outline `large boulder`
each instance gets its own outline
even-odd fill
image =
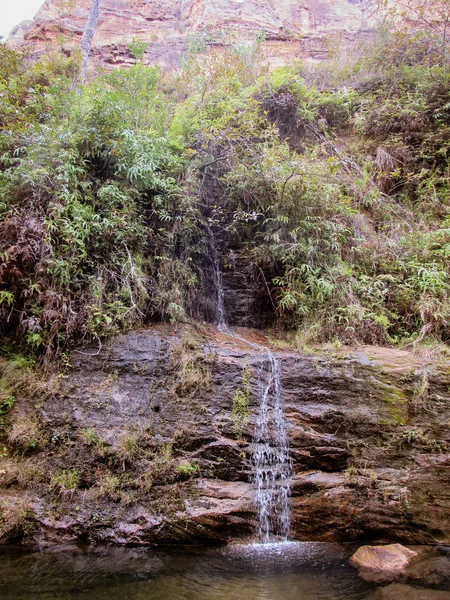
[[[390,580],[403,573],[411,561],[418,556],[417,552],[412,551],[400,544],[391,544],[383,546],[364,546],[359,548],[350,559],[350,563],[357,568],[366,572],[372,573],[377,576],[376,579],[379,580],[379,574],[383,579]]]
[[[413,551],[399,544],[392,544],[383,546],[362,546],[350,559],[351,564],[359,569],[359,575],[367,581],[376,582],[385,582],[400,581],[406,583],[417,583],[421,585],[440,585],[445,581],[450,583],[450,559],[443,553],[432,546],[415,547]]]

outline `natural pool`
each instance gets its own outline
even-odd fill
[[[354,549],[338,544],[312,543],[287,543],[260,545],[235,545],[217,548],[169,548],[159,549],[100,546],[92,547],[62,546],[55,548],[29,551],[16,547],[6,547],[1,550],[0,595],[1,600],[60,600],[86,598],[93,600],[342,600],[363,599],[379,586],[361,580],[355,569],[348,564],[348,557]]]

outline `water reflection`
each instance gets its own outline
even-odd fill
[[[355,570],[347,563],[348,549],[336,544],[298,543],[259,545],[240,545],[211,549],[207,548],[159,550],[101,547],[85,549],[77,547],[62,547],[29,553],[18,549],[5,549],[1,550],[0,599],[5,600],[63,600],[85,598],[92,600],[301,600],[350,600],[363,598],[375,587],[360,580]]]

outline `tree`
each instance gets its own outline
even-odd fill
[[[439,49],[439,56],[442,66],[446,67],[449,38],[450,18],[450,0],[399,0],[392,5],[390,0],[380,0],[379,3],[380,8],[396,21],[400,19],[403,27],[405,20],[412,29],[426,32],[434,38]]]
[[[89,14],[83,34],[81,41],[82,62],[80,78],[82,82],[85,80],[90,51],[98,20],[100,13],[101,0],[92,0],[92,2]]]

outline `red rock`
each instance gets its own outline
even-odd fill
[[[324,57],[327,51],[322,41],[331,34],[339,34],[348,39],[371,29],[379,16],[375,15],[368,0],[356,2],[349,0],[306,0],[301,4],[296,0],[279,0],[275,3],[268,0],[185,0],[178,3],[167,0],[103,0],[99,19],[92,46],[92,66],[124,65],[134,61],[127,46],[135,39],[150,43],[146,55],[146,63],[159,64],[172,69],[177,65],[189,37],[203,31],[209,32],[214,40],[214,46],[220,45],[220,36],[222,31],[239,32],[239,39],[255,37],[259,32],[263,32],[267,39],[263,46],[268,59],[273,64],[285,64],[293,59],[306,56]],[[51,48],[61,48],[66,52],[78,47],[86,23],[91,0],[78,0],[73,5],[63,0],[46,0],[33,21],[23,22],[13,29],[8,39],[8,44],[14,47],[29,45],[34,51],[43,52]]]

